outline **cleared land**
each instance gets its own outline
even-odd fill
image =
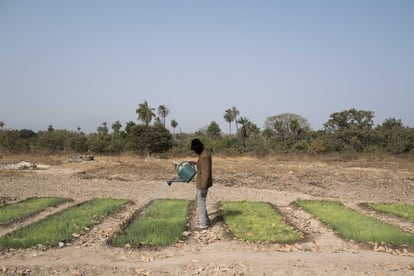
[[[185,241],[157,250],[111,247],[106,241],[138,210],[156,198],[194,199],[195,191],[193,183],[175,183],[169,187],[164,181],[174,177],[173,161],[195,160],[196,156],[177,159],[143,159],[128,156],[114,157],[95,157],[95,161],[85,162],[68,162],[67,156],[36,157],[24,156],[8,156],[0,159],[2,165],[27,161],[51,166],[43,170],[0,170],[1,201],[6,204],[32,197],[52,196],[70,198],[75,201],[56,207],[51,207],[28,219],[0,227],[0,236],[62,209],[93,198],[109,197],[130,200],[134,203],[126,206],[118,212],[107,217],[87,233],[61,248],[44,249],[4,250],[0,253],[0,274],[65,275],[157,275],[167,273],[174,275],[265,275],[299,274],[304,275],[343,275],[380,274],[406,275],[414,274],[414,248],[390,248],[381,244],[362,244],[341,239],[338,235],[308,213],[290,204],[296,199],[319,199],[340,201],[347,207],[391,223],[410,233],[414,233],[414,223],[409,220],[367,209],[360,203],[377,202],[389,202],[414,204],[414,162],[393,159],[375,160],[364,159],[351,161],[284,157],[268,159],[244,158],[224,158],[214,157],[214,185],[208,195],[208,208],[213,225],[209,231],[201,232],[194,231],[196,218],[194,209],[190,213],[190,222]],[[224,224],[218,208],[218,202],[239,200],[269,202],[277,208],[289,223],[305,234],[305,239],[297,243],[283,244],[266,244],[242,241],[232,238]]]

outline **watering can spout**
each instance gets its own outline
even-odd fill
[[[178,178],[167,180],[167,184],[170,186],[173,182],[185,182],[187,183],[191,181],[197,172],[196,166],[193,164],[187,161],[182,161],[184,162],[174,163],[175,170],[178,176]]]

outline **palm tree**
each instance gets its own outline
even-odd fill
[[[115,138],[119,138],[120,136],[120,130],[122,126],[120,122],[119,121],[118,119],[116,122],[112,124],[113,136]]]
[[[232,109],[228,109],[225,111],[224,118],[229,124],[229,134],[231,134],[231,126],[232,120],[233,122],[235,118],[234,115],[233,111]]]
[[[171,126],[173,129],[173,133],[175,137],[175,129],[178,125],[178,123],[174,118],[171,122]]]
[[[162,119],[162,121],[165,128],[165,119],[166,117],[169,113],[169,108],[164,105],[160,105],[158,108],[158,114]]]
[[[240,114],[239,110],[235,107],[233,106],[231,110],[232,110],[233,115],[236,127],[236,132],[238,132],[238,119],[237,119],[239,114]]]
[[[247,118],[245,117],[240,117],[240,120],[239,118],[238,123],[242,125],[239,134],[242,140],[243,146],[246,146],[246,142],[245,144],[246,139],[253,135],[258,135],[260,132],[259,128]]]
[[[156,116],[154,112],[155,109],[154,108],[150,108],[146,100],[144,103],[139,104],[139,106],[136,110],[137,116],[138,114],[138,119],[142,121],[145,125],[149,125],[149,124],[152,120],[152,118]]]
[[[98,135],[105,136],[108,134],[108,129],[107,122],[103,122],[102,125],[97,128],[97,131]]]

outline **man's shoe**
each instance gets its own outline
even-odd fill
[[[205,226],[203,227],[198,227],[197,226],[196,231],[201,231],[209,229],[209,226]]]

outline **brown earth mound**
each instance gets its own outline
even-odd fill
[[[1,203],[10,203],[37,196],[58,196],[71,198],[75,201],[55,208],[50,208],[24,221],[0,227],[1,235],[69,206],[94,197],[128,198],[133,202],[91,229],[88,233],[59,248],[43,248],[4,250],[0,253],[0,274],[15,275],[232,275],[414,275],[414,251],[409,248],[389,248],[384,245],[365,245],[343,240],[331,230],[307,213],[291,205],[295,199],[336,199],[350,207],[396,225],[413,234],[414,223],[368,210],[360,203],[373,202],[394,202],[414,204],[414,165],[412,161],[396,160],[367,160],[341,161],[306,158],[224,158],[214,157],[213,162],[214,185],[208,195],[208,209],[213,225],[211,229],[201,232],[193,231],[196,217],[195,208],[191,209],[189,230],[184,233],[185,239],[174,246],[156,249],[140,248],[115,248],[106,244],[109,237],[139,209],[155,198],[178,198],[193,199],[195,195],[194,183],[175,183],[169,186],[164,182],[176,176],[173,170],[173,162],[183,160],[159,159],[142,159],[130,156],[112,157],[95,156],[94,160],[73,162],[62,156],[37,157],[29,156],[8,156],[0,159],[0,181]],[[282,212],[288,221],[305,234],[306,239],[294,244],[271,244],[251,243],[235,239],[228,233],[217,209],[217,203],[225,200],[252,200],[269,202]],[[44,165],[39,169],[11,170],[3,167],[23,161]],[[194,155],[185,160],[196,160]]]

